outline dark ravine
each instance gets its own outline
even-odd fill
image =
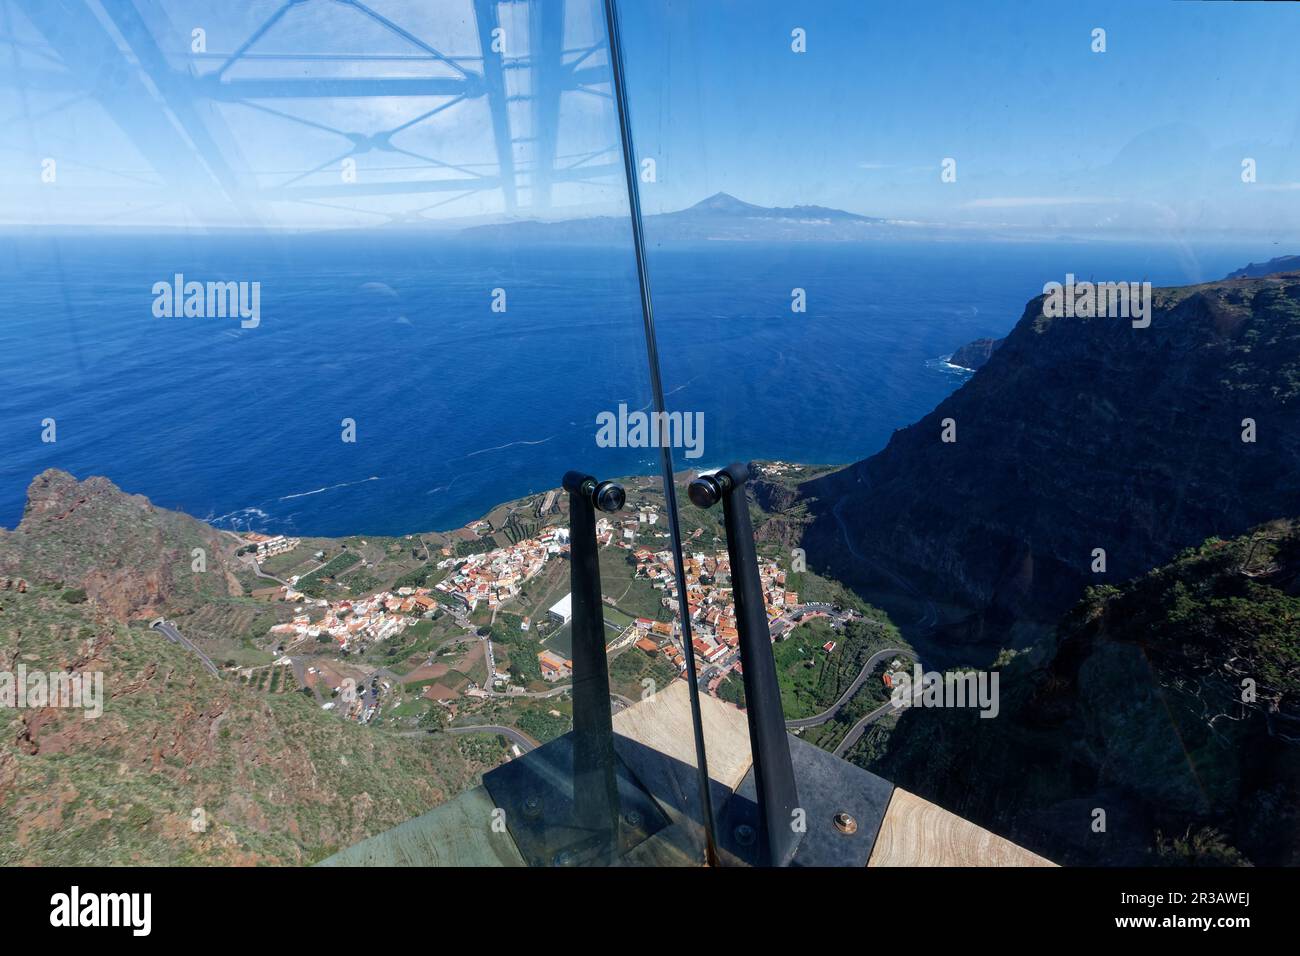
[[[804,539],[810,562],[833,577],[862,587],[882,584],[880,567],[905,576],[934,597],[955,601],[986,619],[1034,621],[1049,625],[1092,584],[1124,582],[1213,534],[1234,535],[1279,515],[1300,514],[1300,272],[1259,279],[1237,279],[1156,291],[1150,327],[1134,329],[1127,319],[1050,319],[1042,316],[1042,296],[1031,301],[1005,343],[971,379],[919,422],[896,432],[885,449],[865,461],[800,486],[802,501],[810,516]],[[1006,626],[976,632],[995,649],[1008,644]],[[1106,549],[1106,572],[1092,573],[1094,548]],[[1255,422],[1256,442],[1242,442],[1244,418]],[[941,441],[944,420],[955,421],[956,442]]]

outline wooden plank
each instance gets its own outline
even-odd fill
[[[687,866],[703,864],[702,811],[699,796],[698,760],[695,752],[688,686],[683,680],[675,680],[660,692],[614,715],[615,747],[618,754],[666,812],[673,823],[628,853],[622,865],[641,866]],[[723,701],[702,694],[700,702],[710,778],[710,791],[715,815],[744,778],[751,764],[747,719],[743,711]]]
[[[907,866],[1056,866],[1052,862],[988,831],[896,786],[869,861],[868,867]]]
[[[668,687],[613,716],[614,733],[635,741],[650,749],[693,768],[698,765],[695,749],[689,702],[689,688],[684,680],[674,680]],[[710,777],[731,792],[738,786],[748,771],[752,760],[750,749],[746,714],[738,708],[711,696],[701,695],[700,703]]]

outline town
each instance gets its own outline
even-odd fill
[[[464,634],[456,640],[482,642],[486,667],[486,682],[472,681],[458,692],[461,698],[536,696],[546,684],[559,691],[574,667],[563,642],[544,641],[536,654],[541,683],[531,688],[497,667],[490,628],[473,626],[469,617],[486,609],[494,622],[499,610],[508,609],[518,615],[522,632],[565,629],[571,620],[571,597],[568,593],[545,609],[529,607],[520,592],[555,560],[569,557],[569,532],[564,525],[552,525],[507,546],[456,556],[447,547],[435,566],[442,576],[432,586],[404,586],[364,595],[330,599],[309,596],[295,587],[303,576],[292,576],[277,589],[264,589],[280,600],[300,605],[292,618],[269,628],[282,662],[314,658],[302,675],[307,687],[324,691],[323,704],[347,719],[367,724],[383,713],[385,694],[400,678],[375,668],[356,673],[322,659],[329,654],[355,661],[373,647],[393,640],[418,623],[447,613]],[[598,547],[622,550],[634,569],[633,580],[657,592],[659,613],[622,617],[626,624],[611,625],[610,654],[635,653],[662,658],[681,676],[687,667],[678,607],[678,587],[672,552],[663,544],[667,536],[655,506],[644,502],[619,519],[600,517],[596,527]],[[687,591],[691,639],[701,691],[717,696],[730,677],[743,678],[728,553],[693,551],[684,557],[683,574]],[[826,603],[801,604],[798,592],[787,588],[787,574],[774,559],[762,556],[758,563],[771,640],[780,641],[801,623],[821,616],[836,630],[859,613]],[[247,534],[250,557],[282,553],[298,545],[296,540]],[[450,709],[454,702],[445,695],[429,698]],[[837,642],[829,639],[821,650],[833,654]],[[465,530],[482,531],[478,521]]]

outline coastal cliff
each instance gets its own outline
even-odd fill
[[[1127,318],[1047,318],[1042,297],[1032,299],[1005,342],[973,377],[923,419],[895,433],[885,449],[868,459],[800,486],[810,518],[803,537],[810,561],[835,578],[859,585],[902,575],[928,593],[1001,620],[1029,619],[1050,623],[1079,598],[1085,586],[1126,581],[1213,534],[1234,535],[1280,515],[1300,514],[1300,272],[1154,290],[1150,326],[1136,329]],[[988,640],[1005,641],[1005,629],[993,628]]]
[[[32,480],[21,522],[13,531],[0,530],[0,574],[23,573],[37,582],[82,589],[95,607],[119,622],[155,615],[165,607],[244,593],[235,576],[234,542],[209,525],[181,513],[158,508],[142,496],[125,494],[106,478],[93,476],[81,482],[65,472],[49,469]],[[201,573],[195,572],[196,550],[201,551]]]

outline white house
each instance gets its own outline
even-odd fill
[[[548,610],[549,616],[561,624],[568,624],[572,616],[571,607],[572,594],[568,593]]]

